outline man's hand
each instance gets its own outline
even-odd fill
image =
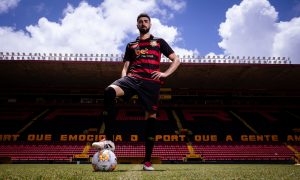
[[[157,71],[154,71],[150,74],[152,74],[151,78],[153,78],[155,80],[159,80],[160,78],[164,78],[168,76],[165,74],[165,73]]]

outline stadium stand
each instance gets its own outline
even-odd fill
[[[283,163],[291,163],[299,161],[300,141],[300,65],[292,65],[285,59],[269,59],[271,63],[266,59],[255,59],[230,59],[230,64],[228,59],[206,58],[198,60],[192,57],[185,57],[181,66],[175,74],[166,81],[161,92],[159,115],[157,123],[157,142],[152,156],[160,158],[162,163],[185,163],[186,156],[197,157],[197,163],[250,162]],[[84,158],[92,156],[96,151],[89,146],[91,142],[100,140],[100,135],[103,129],[103,123],[100,116],[103,109],[103,90],[106,86],[119,77],[122,64],[119,60],[121,56],[102,55],[97,56],[53,55],[25,55],[23,60],[21,54],[11,54],[1,53],[0,58],[0,124],[0,158],[10,158],[13,163],[76,163],[80,154]],[[143,136],[145,123],[143,111],[139,105],[139,99],[134,99],[127,103],[118,98],[114,130],[116,141],[116,157],[137,158],[144,156]],[[167,63],[163,62],[162,69],[166,67]]]
[[[289,150],[286,146],[282,145],[210,145],[196,144],[198,145],[194,145],[194,147],[198,152],[202,154],[205,160],[210,161],[233,161],[231,160],[238,161],[261,161],[259,162],[268,161],[289,161],[292,159],[290,158],[294,156],[294,153]]]

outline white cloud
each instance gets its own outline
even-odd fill
[[[189,50],[177,47],[174,47],[173,50],[177,53],[175,54],[180,56],[180,57],[188,55],[192,56],[193,55],[198,56],[199,54],[198,50],[197,49],[191,50]]]
[[[152,18],[151,21],[152,24],[151,33],[158,37],[163,37],[168,43],[173,44],[175,41],[178,35],[178,31],[176,27],[171,26],[169,27],[162,24],[161,23],[158,18]]]
[[[226,16],[226,21],[220,24],[219,35],[223,38],[219,45],[221,48],[225,49],[225,54],[242,55],[263,55],[272,53],[270,48],[273,43],[273,38],[276,32],[274,22],[276,21],[277,13],[274,8],[270,5],[268,1],[264,0],[243,0],[240,5],[235,5],[227,11]]]
[[[223,54],[217,54],[213,52],[210,52],[204,56],[210,56],[211,57],[216,56],[214,57],[221,56],[222,58]]]
[[[184,10],[186,6],[186,2],[183,0],[157,0],[157,4],[158,2],[160,6],[161,4],[161,8],[158,8],[155,13],[161,16],[161,20],[166,21],[174,18],[175,16],[173,12],[183,11]],[[165,7],[167,8],[164,8]]]
[[[226,55],[267,56],[283,56],[292,58],[292,63],[300,63],[300,54],[297,52],[300,47],[299,38],[300,40],[299,21],[297,17],[288,22],[277,22],[278,14],[273,6],[266,0],[243,0],[239,5],[235,5],[226,12],[226,21],[220,24],[219,30],[219,34],[223,40],[218,45],[223,48]]]
[[[186,2],[181,0],[162,0],[161,2],[165,5],[171,9],[178,11],[184,9],[186,6]]]
[[[23,42],[26,42],[26,49],[30,49],[34,47],[34,42],[29,40],[31,39],[30,38],[28,34],[27,34],[23,31],[14,31],[14,29],[10,27],[1,27],[0,30],[0,40],[1,38],[0,44],[0,48],[3,49],[10,49],[12,44],[13,46],[13,48],[11,52],[18,52],[16,51],[22,52],[23,48],[24,50],[24,46]],[[16,50],[13,50],[14,49]]]
[[[1,0],[0,3],[0,14],[8,12],[9,9],[13,9],[13,8],[17,7],[17,6],[20,1],[21,0]]]
[[[293,63],[300,64],[300,55],[299,51],[300,47],[300,19],[299,17],[297,18],[293,18],[291,21],[287,22],[281,22],[277,24],[279,32],[275,35],[274,40],[274,42],[272,50],[273,50],[272,55],[277,56],[289,56],[291,59]]]
[[[17,31],[8,27],[0,27],[0,51],[17,52],[55,52],[78,53],[120,53],[124,51],[123,47],[127,42],[130,38],[137,36],[138,32],[136,26],[136,16],[142,12],[146,12],[152,15],[163,10],[155,0],[125,0],[121,2],[113,0],[106,0],[97,7],[89,5],[87,2],[81,2],[78,7],[73,7],[69,3],[62,13],[64,17],[58,22],[53,22],[44,17],[40,18],[37,24],[27,26],[25,30],[21,30]],[[180,39],[180,35],[176,27],[164,25],[156,18],[152,18],[152,27],[151,32],[156,36],[161,37],[173,45],[176,40]]]

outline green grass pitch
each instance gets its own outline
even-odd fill
[[[145,179],[172,179],[176,180],[180,179],[300,179],[300,166],[276,164],[200,164],[155,164],[154,166],[156,170],[152,172],[141,171],[142,165],[140,164],[119,164],[114,172],[93,172],[91,165],[87,164],[0,164],[0,179],[76,179],[138,179],[136,180]]]

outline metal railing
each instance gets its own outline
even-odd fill
[[[8,52],[0,52],[0,60],[30,60],[53,61],[93,61],[116,62],[121,62],[123,59],[123,54],[104,54],[98,53],[93,54],[81,53],[30,53]],[[229,64],[291,64],[291,61],[289,57],[272,57],[250,56],[228,56],[224,55],[202,56],[188,55],[178,56],[182,63],[191,63],[214,64],[224,64],[222,63]],[[170,62],[169,59],[163,56],[160,62]]]

